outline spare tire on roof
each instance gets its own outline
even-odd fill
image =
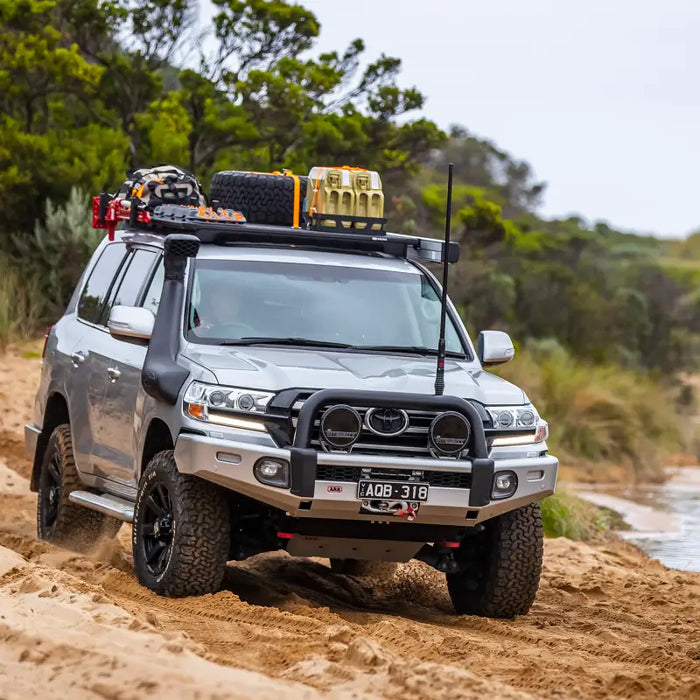
[[[218,202],[219,206],[236,210],[242,213],[248,222],[253,223],[288,226],[294,225],[294,192],[295,178],[288,175],[246,172],[242,171],[220,171],[213,176],[210,189],[210,200]],[[298,222],[301,222],[303,203],[307,188],[307,176],[299,176]]]

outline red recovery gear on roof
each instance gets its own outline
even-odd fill
[[[93,228],[98,229],[106,229],[108,232],[108,237],[110,241],[114,240],[114,234],[119,221],[129,220],[131,217],[131,209],[132,203],[122,199],[113,199],[107,203],[102,217],[102,206],[100,196],[95,196],[93,200],[92,215],[93,213],[92,224]],[[151,220],[150,212],[143,210],[138,210],[136,214],[136,222],[149,223]]]

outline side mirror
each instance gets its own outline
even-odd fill
[[[155,320],[155,316],[150,310],[140,307],[114,306],[111,310],[108,322],[108,328],[112,336],[122,339],[126,338],[147,340],[151,338]]]
[[[506,332],[491,330],[481,331],[478,337],[477,344],[477,351],[478,357],[482,364],[489,365],[503,364],[511,360],[514,356],[514,347],[510,337]]]

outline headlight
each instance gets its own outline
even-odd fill
[[[534,429],[539,416],[533,405],[527,405],[519,407],[488,407],[487,410],[492,419],[494,428],[504,430],[530,428]]]
[[[493,438],[492,446],[512,446],[532,444],[545,441],[549,435],[548,424],[539,415],[533,405],[528,405],[517,407],[486,407],[488,412],[492,419],[494,430],[515,433],[507,436]]]
[[[194,419],[215,424],[244,429],[266,432],[265,423],[239,416],[242,414],[253,416],[265,413],[267,403],[274,397],[273,393],[234,387],[228,387],[197,382],[192,382],[185,392],[183,409],[186,415]]]

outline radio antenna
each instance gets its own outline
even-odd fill
[[[448,280],[451,221],[452,189],[454,164],[450,162],[448,170],[447,205],[446,204],[445,238],[443,249],[443,257],[442,294],[440,326],[437,354],[437,363],[435,383],[435,395],[443,395],[445,383],[444,379],[446,347],[445,337],[446,331],[446,318],[448,294]]]

